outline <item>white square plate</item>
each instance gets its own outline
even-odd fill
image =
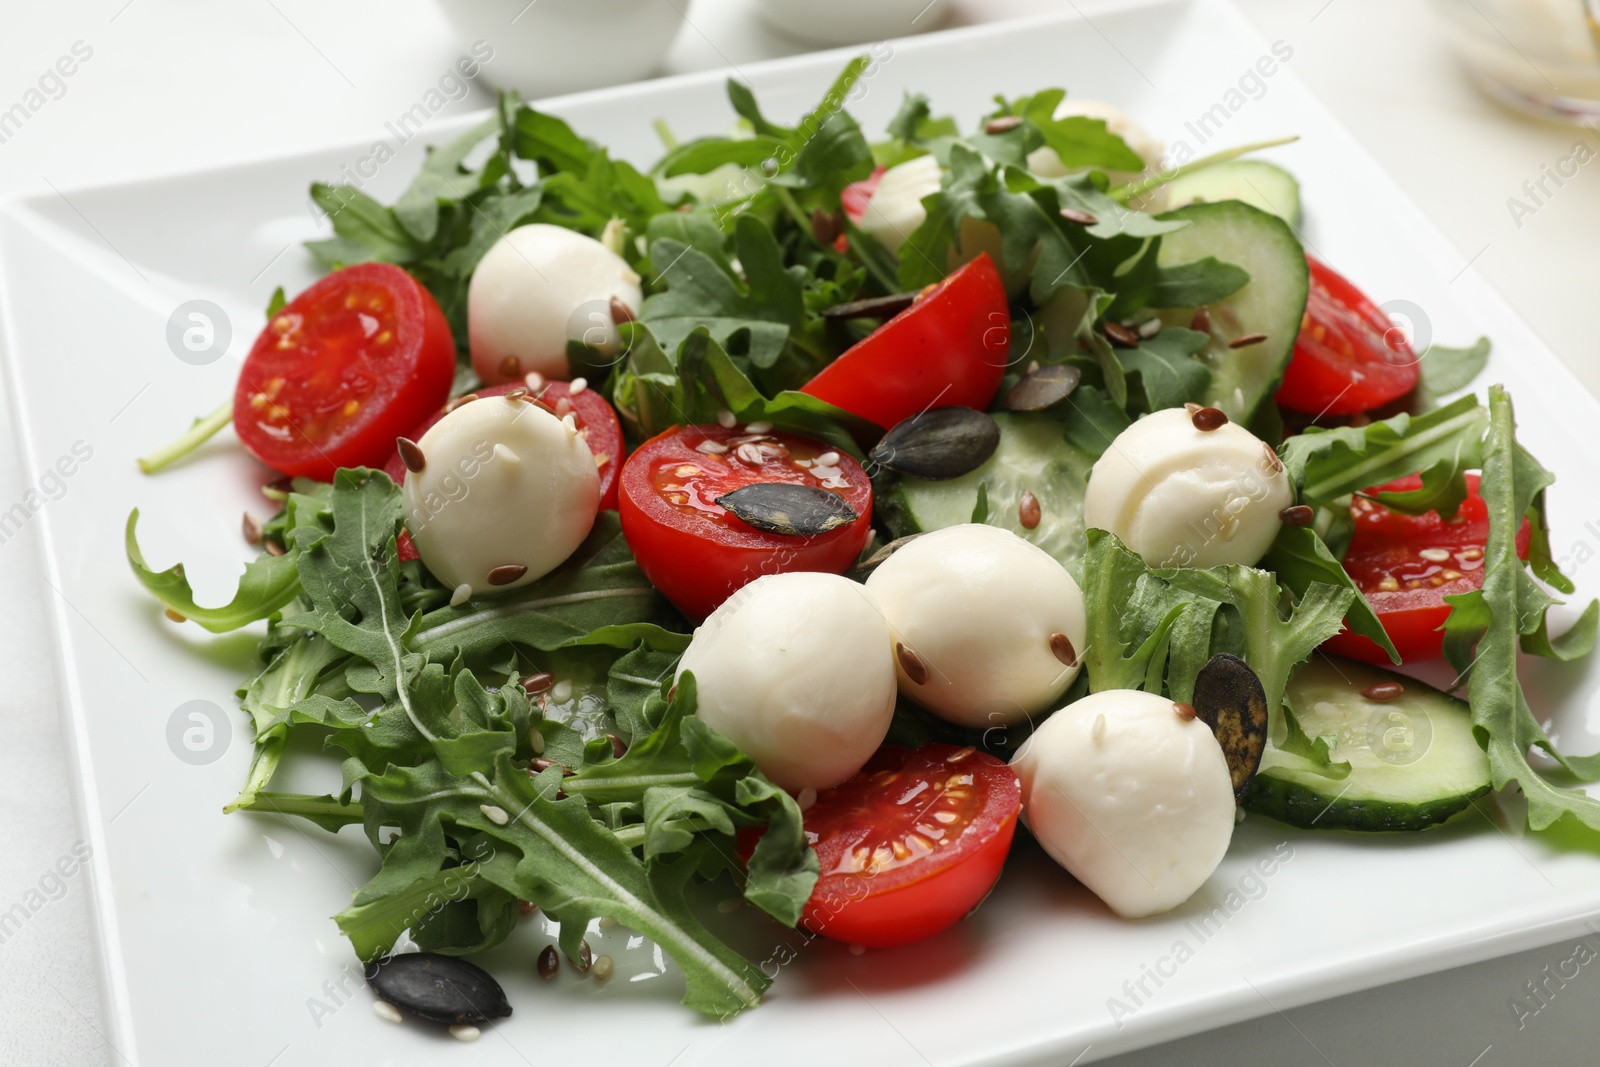
[[[355,172],[370,142],[205,173],[15,201],[0,210],[0,282],[11,390],[39,494],[22,505],[45,534],[49,624],[55,626],[91,871],[109,1037],[127,1063],[404,1063],[447,1052],[484,1064],[575,1063],[583,1055],[636,1064],[815,1064],[819,1053],[853,1062],[1058,1065],[1102,1056],[1278,1009],[1550,941],[1575,931],[1600,907],[1600,860],[1548,838],[1528,838],[1489,802],[1436,833],[1399,837],[1315,835],[1250,818],[1209,886],[1174,915],[1136,923],[1118,921],[1030,844],[1022,844],[996,894],[973,919],[922,945],[858,957],[821,942],[788,955],[777,927],[743,922],[742,947],[781,972],[765,1006],[722,1027],[678,1006],[679,981],[654,952],[615,927],[590,939],[619,962],[610,982],[536,979],[533,957],[549,939],[533,922],[488,959],[517,1009],[468,1053],[413,1025],[394,1028],[375,1020],[348,947],[329,918],[373,869],[365,841],[271,818],[219,815],[241,781],[250,751],[242,717],[207,765],[176,759],[167,737],[176,708],[197,699],[232,709],[232,691],[251,666],[255,634],[217,638],[164,622],[123,563],[122,523],[136,505],[147,555],[158,567],[183,558],[204,599],[225,599],[247,553],[238,533],[240,511],[264,512],[261,471],[224,436],[193,460],[156,479],[139,476],[132,462],[225,398],[274,286],[296,292],[315,276],[298,242],[319,230],[306,202],[307,183]],[[1378,298],[1420,306],[1442,342],[1495,341],[1489,378],[1512,385],[1527,442],[1563,479],[1553,496],[1555,543],[1590,592],[1598,525],[1585,527],[1581,501],[1600,499],[1591,441],[1600,407],[1389,182],[1284,66],[1256,72],[1269,47],[1223,0],[1151,0],[892,43],[851,110],[876,134],[909,89],[970,125],[992,97],[1056,85],[1121,104],[1162,137],[1201,150],[1294,132],[1302,141],[1271,153],[1303,179],[1309,243]],[[638,163],[658,154],[650,120],[664,116],[681,136],[717,132],[731,123],[719,73],[571,96],[548,108]],[[1589,665],[1529,671],[1530,697],[1574,750],[1588,751],[1596,690]],[[847,52],[756,65],[744,70],[771,114],[787,119],[818,99]],[[190,299],[214,300],[233,323],[228,356],[202,368],[175,359],[165,340],[169,315]],[[466,124],[452,119],[424,129],[365,182],[370,193],[392,199],[418,166],[423,143],[442,141]],[[71,476],[41,476],[77,446]]]

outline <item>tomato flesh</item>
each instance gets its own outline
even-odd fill
[[[623,532],[644,575],[688,617],[701,620],[738,589],[764,574],[794,571],[844,572],[856,560],[871,534],[872,493],[870,480],[857,462],[824,443],[778,430],[752,434],[746,427],[705,426],[676,427],[646,442],[627,459],[620,477],[618,506]],[[718,497],[757,482],[784,482],[821,488],[841,496],[859,516],[856,521],[813,537],[779,535],[752,528],[715,502]]]
[[[971,912],[995,885],[1011,845],[1021,804],[1020,782],[1007,764],[983,752],[930,743],[917,750],[885,745],[854,778],[820,795],[804,816],[805,831],[820,860],[821,876],[802,915],[805,928],[829,938],[866,947],[887,947],[911,943],[944,930]]]
[[[239,376],[232,417],[240,440],[254,456],[281,473],[327,481],[341,467],[382,466],[394,448],[394,440],[446,400],[455,370],[455,350],[449,327],[432,295],[402,269],[391,264],[369,263],[346,268],[323,278],[273,316],[252,347]]]
[[[1487,509],[1479,493],[1479,476],[1466,475],[1469,494],[1454,519],[1444,520],[1434,511],[1416,517],[1394,512],[1373,501],[1358,496],[1351,504],[1354,531],[1342,565],[1372,606],[1403,662],[1437,657],[1442,654],[1443,625],[1452,608],[1442,598],[1482,588],[1483,553],[1488,533]],[[1374,641],[1345,629],[1323,645],[1328,651],[1367,662],[1386,666],[1391,660]],[[1373,489],[1368,493],[1409,491],[1422,487],[1421,476],[1410,476]],[[1515,543],[1520,556],[1526,557],[1532,530],[1525,521]]]
[[[1323,263],[1308,255],[1310,282],[1306,309],[1292,358],[1275,398],[1285,408],[1314,415],[1349,415],[1369,411],[1402,397],[1416,386],[1420,375],[1418,358],[1401,329],[1351,282]]]
[[[866,179],[846,185],[840,195],[841,207],[853,222],[859,225],[867,211],[870,200],[881,180],[886,168],[879,164]]]
[[[802,387],[802,391],[888,429],[904,419],[935,406],[966,406],[984,410],[993,399],[1010,357],[1010,311],[1000,273],[986,252],[956,270],[929,292],[845,352]]]
[[[559,415],[572,414],[580,436],[590,448],[595,457],[600,478],[601,496],[600,510],[614,510],[617,505],[617,482],[625,452],[623,433],[615,411],[603,395],[594,389],[585,388],[574,394],[570,382],[549,381],[535,394]],[[446,404],[417,424],[406,436],[415,442],[448,412],[450,405]],[[404,480],[405,468],[392,442],[390,456],[383,469],[398,484]],[[527,389],[526,384],[512,383],[478,389],[472,394],[482,398],[502,396],[517,389]]]

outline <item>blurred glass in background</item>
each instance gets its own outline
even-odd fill
[[[1540,116],[1590,124],[1600,120],[1600,0],[1434,0],[1434,5],[1443,18],[1447,36],[1475,78],[1489,93],[1517,108]]]

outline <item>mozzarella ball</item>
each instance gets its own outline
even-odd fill
[[[1295,500],[1286,472],[1271,447],[1243,427],[1230,422],[1208,432],[1198,429],[1186,408],[1172,408],[1145,415],[1117,436],[1092,469],[1085,497],[1084,514],[1087,527],[1108,530],[1153,567],[1205,567],[1233,564],[1253,565],[1267,552],[1283,524],[1279,514]]]
[[[421,470],[408,469],[403,486],[406,525],[423,563],[438,580],[456,589],[457,603],[469,596],[501,592],[536,581],[565,561],[590,532],[599,508],[600,488],[595,458],[572,424],[525,400],[509,397],[488,397],[467,403],[448,413],[416,442],[423,460]]]
[[[1151,135],[1123,110],[1111,104],[1099,101],[1067,98],[1056,109],[1054,117],[1058,119],[1076,116],[1105,120],[1108,131],[1122,138],[1131,150],[1140,156],[1148,170],[1159,170],[1164,152],[1164,144]],[[1028,155],[1026,162],[1029,171],[1043,178],[1059,178],[1069,173],[1055,150],[1047,146],[1036,149]]]
[[[758,577],[717,608],[697,630],[680,663],[679,674],[692,671],[697,685],[698,716],[748,754],[767,777],[790,792],[834,787],[854,775],[877,750],[887,733],[897,699],[889,627],[865,587],[835,574],[792,572]]]
[[[608,305],[616,297],[636,316],[642,305],[641,280],[624,259],[598,241],[575,231],[547,223],[520,226],[497,240],[472,275],[468,295],[468,331],[475,373],[488,385],[519,381],[532,372],[557,380],[570,377],[566,342],[580,339],[607,356],[617,351],[620,339]]]
[[[896,666],[901,693],[940,717],[959,725],[982,728],[1016,721],[1052,708],[1079,672],[1078,655],[1087,642],[1083,595],[1071,575],[1049,554],[1007,529],[969,523],[926,533],[902,547],[872,573],[866,584],[887,619],[897,645]]]
[[[1119,915],[1132,919],[1162,913],[1182,904],[1206,881],[1225,855],[1234,828],[1236,807],[1226,758],[1208,726],[1201,719],[1180,717],[1169,698],[1134,690],[1108,690],[1078,700],[1047,719],[1011,761],[1022,785],[1023,820],[1049,854]]]
[[[926,212],[921,201],[941,188],[942,170],[933,155],[923,155],[889,168],[883,174],[870,199],[859,227],[892,252],[897,252],[903,243],[926,219]]]

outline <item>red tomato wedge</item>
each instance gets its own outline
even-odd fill
[[[395,437],[408,431],[447,399],[457,364],[450,328],[432,295],[401,268],[389,264],[367,263],[336,271],[303,292],[274,316],[253,345],[241,371],[234,398],[233,419],[240,441],[255,457],[281,473],[328,481],[339,467],[382,466],[393,451]]]
[[[805,831],[820,860],[821,875],[801,919],[808,930],[835,940],[868,947],[889,947],[910,943],[942,931],[973,911],[996,883],[1012,842],[1021,805],[1020,783],[1007,764],[983,752],[941,744],[929,744],[915,750],[885,745],[853,779],[822,793],[804,815]]]
[[[797,571],[843,572],[851,566],[865,546],[871,534],[872,492],[870,480],[857,462],[824,443],[782,431],[751,432],[748,428],[712,426],[675,427],[646,442],[628,458],[621,473],[618,504],[623,533],[643,573],[681,612],[697,621],[706,617],[731,594],[763,574]],[[715,502],[718,498],[742,487],[761,482],[784,482],[821,488],[841,496],[858,515],[856,521],[810,538],[777,534],[752,528]]]
[[[1309,255],[1310,283],[1307,304],[1293,356],[1275,398],[1285,408],[1314,415],[1349,415],[1369,411],[1404,396],[1416,386],[1420,373],[1418,358],[1401,329],[1348,279]]]
[[[559,415],[573,414],[579,433],[595,456],[600,478],[601,494],[600,510],[614,510],[617,505],[617,482],[625,452],[623,434],[617,415],[608,400],[594,389],[585,388],[573,395],[569,382],[549,381],[536,395]],[[415,442],[444,416],[449,408],[448,403],[420,422],[406,436]],[[391,453],[383,469],[398,484],[404,479],[405,467],[391,442]],[[473,395],[480,397],[496,397],[527,386],[523,384],[505,384],[476,390]]]
[[[1478,491],[1479,475],[1468,474],[1469,494],[1454,520],[1442,520],[1435,511],[1414,517],[1395,512],[1360,496],[1351,505],[1355,528],[1342,565],[1371,604],[1404,663],[1440,656],[1443,644],[1442,625],[1452,610],[1442,597],[1482,588],[1483,553],[1488,532],[1487,509]],[[1370,663],[1388,665],[1391,661],[1376,643],[1347,629],[1324,643],[1325,650]],[[1372,493],[1420,489],[1421,476],[1411,476],[1368,491]],[[1517,537],[1517,552],[1526,558],[1531,532],[1525,521]]]
[[[1009,361],[1010,314],[1003,282],[991,258],[985,253],[954,271],[913,304],[846,351],[805,385],[801,390],[888,429],[904,419],[933,407],[965,406],[984,410],[991,402]]]

